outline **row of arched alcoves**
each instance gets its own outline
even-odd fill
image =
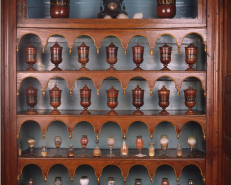
[[[181,167],[177,167],[174,163],[173,165],[167,163],[159,164],[153,163],[152,165],[140,164],[124,166],[120,165],[102,165],[97,166],[89,164],[75,165],[71,167],[66,165],[64,163],[52,164],[44,166],[36,162],[36,164],[27,164],[24,166],[19,166],[24,164],[19,163],[18,175],[19,185],[25,185],[27,181],[30,177],[34,177],[35,184],[52,184],[56,176],[61,176],[64,184],[74,184],[79,185],[79,181],[82,176],[88,176],[90,183],[88,184],[98,185],[96,184],[107,185],[107,177],[115,177],[116,184],[133,185],[136,178],[141,178],[144,185],[161,184],[162,178],[168,178],[171,185],[177,185],[181,184],[183,185],[187,183],[188,179],[193,179],[196,185],[200,185],[204,184],[204,180],[205,172],[202,163],[195,164],[185,163],[183,162]]]
[[[44,121],[47,119],[43,119],[40,123],[33,121],[27,121],[17,126],[18,140],[18,144],[22,145],[22,149],[25,150],[29,148],[27,141],[27,137],[34,137],[36,141],[35,144],[35,148],[40,148],[43,146],[50,148],[55,148],[54,141],[54,137],[58,135],[63,138],[61,148],[68,148],[70,144],[75,148],[81,148],[80,140],[83,135],[87,135],[89,140],[87,148],[91,149],[95,147],[95,138],[99,139],[99,147],[102,149],[108,149],[107,141],[107,137],[115,137],[116,142],[115,143],[114,148],[120,148],[123,140],[123,136],[126,135],[126,139],[129,149],[136,149],[136,136],[140,134],[143,138],[144,144],[144,148],[148,148],[150,142],[154,142],[156,148],[161,148],[159,140],[162,134],[167,134],[170,140],[168,148],[176,148],[177,144],[181,144],[183,148],[189,148],[187,141],[188,136],[195,136],[197,142],[194,148],[201,151],[205,151],[205,132],[199,123],[191,121],[181,125],[182,128],[178,134],[176,127],[176,125],[166,121],[157,124],[153,123],[154,131],[150,133],[150,124],[146,124],[140,121],[136,121],[131,124],[127,124],[124,120],[120,122],[121,124],[116,123],[111,121],[104,123],[100,128],[98,124],[97,126],[97,121],[92,124],[88,122],[84,121],[78,123],[74,122],[74,124],[66,122],[66,124],[60,121],[52,121],[51,123]]]
[[[81,65],[78,61],[78,56],[77,47],[81,45],[83,41],[90,48],[89,53],[89,61],[85,66],[90,70],[106,70],[109,68],[109,64],[106,61],[106,51],[105,47],[109,46],[113,42],[118,48],[118,52],[117,56],[118,60],[114,67],[118,70],[133,70],[136,66],[133,62],[132,51],[132,47],[138,44],[144,47],[144,61],[141,65],[142,70],[159,70],[163,68],[163,64],[161,64],[160,59],[160,54],[159,47],[163,46],[166,43],[172,47],[171,61],[168,67],[172,70],[185,70],[189,67],[185,61],[185,48],[191,43],[198,47],[197,62],[194,66],[195,69],[199,71],[206,71],[206,54],[204,51],[204,43],[203,39],[200,35],[195,33],[191,33],[184,38],[184,42],[182,42],[181,51],[173,35],[169,34],[162,34],[157,38],[156,43],[151,50],[152,55],[151,57],[149,51],[150,44],[146,37],[142,35],[132,37],[129,41],[125,49],[121,42],[121,39],[115,36],[110,36],[110,34],[105,37],[100,44],[101,47],[95,48],[95,42],[91,37],[86,35],[78,37],[73,43],[71,50],[67,41],[64,36],[56,34],[51,36],[46,42],[46,46],[42,46],[40,38],[34,34],[27,34],[23,36],[20,40],[20,44],[18,45],[17,68],[18,71],[23,71],[28,68],[28,64],[25,63],[25,49],[29,44],[30,41],[37,49],[37,61],[35,65],[34,63],[34,68],[39,71],[51,71],[54,67],[50,60],[51,53],[50,52],[50,48],[57,42],[62,48],[63,46],[62,57],[63,59],[61,65],[60,63],[60,68],[65,71],[76,70],[80,69]],[[127,56],[124,56],[123,51],[126,52]],[[95,54],[97,49],[97,51],[100,55]],[[70,56],[69,52],[73,52]]]

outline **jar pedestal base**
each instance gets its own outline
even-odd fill
[[[55,115],[60,115],[61,113],[61,112],[57,110],[54,110],[50,112],[50,114]]]
[[[138,110],[137,110],[133,112],[133,115],[144,115],[144,113],[142,111]]]
[[[158,114],[163,115],[168,115],[169,113],[165,110],[163,110]]]
[[[62,71],[62,69],[56,66],[56,67],[51,70],[52,71]]]
[[[190,109],[186,112],[184,113],[187,115],[195,115],[196,113],[191,109]]]
[[[91,114],[88,110],[84,110],[79,114],[82,115],[91,115]]]
[[[138,66],[134,69],[132,70],[134,71],[143,71],[143,69]]]
[[[78,71],[89,71],[89,69],[85,67],[81,67]]]
[[[162,71],[171,71],[169,68],[165,67],[160,70]]]
[[[113,110],[111,110],[111,111],[107,113],[107,115],[112,116],[118,115],[118,113],[117,113]]]
[[[27,112],[27,114],[33,115],[38,114],[37,111],[36,111],[33,109],[29,109]]]
[[[193,68],[190,68],[189,66],[189,68],[184,71],[197,71]]]

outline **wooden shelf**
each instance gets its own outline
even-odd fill
[[[132,78],[139,77],[144,78],[147,82],[150,90],[150,94],[151,94],[157,80],[162,77],[169,77],[175,82],[175,86],[179,94],[182,84],[184,80],[190,77],[194,77],[200,80],[202,84],[202,88],[204,89],[206,96],[206,71],[162,71],[127,71],[117,70],[115,71],[61,71],[57,72],[51,71],[37,71],[33,72],[29,71],[21,71],[17,72],[17,95],[19,95],[19,90],[21,86],[22,81],[26,78],[30,77],[35,78],[39,81],[44,94],[47,88],[49,80],[53,78],[58,77],[62,78],[66,80],[68,89],[70,90],[70,94],[72,95],[72,90],[74,87],[76,80],[82,77],[86,77],[90,78],[93,82],[98,94],[99,94],[99,90],[101,86],[102,81],[108,77],[114,77],[118,79],[124,92],[125,93],[127,87],[129,82]]]
[[[19,19],[18,22],[17,27],[20,28],[69,28],[77,28],[100,29],[104,29],[108,28],[113,29],[129,29],[133,28],[140,29],[151,28],[149,29],[158,28],[156,29],[163,28],[167,29],[182,28],[191,28],[206,27],[206,22],[201,20],[199,16],[199,18],[184,18],[166,19],[162,19],[158,18],[154,19],[119,19],[121,20],[115,19],[106,20],[104,19],[79,19],[69,18],[51,19],[47,18],[35,19]]]
[[[56,154],[56,149],[48,149],[48,157],[44,158],[40,157],[40,153],[41,149],[36,149],[34,150],[37,155],[36,157],[29,157],[29,148],[22,156],[18,158],[18,177],[20,176],[24,167],[29,164],[34,164],[40,167],[45,180],[49,172],[49,170],[53,165],[58,164],[64,165],[67,169],[72,180],[75,174],[77,168],[82,165],[89,165],[93,167],[98,180],[101,175],[102,171],[104,167],[110,165],[114,165],[118,166],[121,170],[122,174],[125,179],[129,173],[130,168],[135,165],[141,165],[147,168],[151,179],[154,177],[156,169],[163,164],[168,165],[174,168],[176,176],[180,177],[181,173],[185,166],[189,165],[193,165],[197,166],[200,170],[203,178],[205,174],[205,154],[199,150],[193,149],[193,157],[188,157],[190,154],[190,149],[183,149],[183,156],[179,158],[176,155],[176,149],[168,149],[167,153],[170,157],[163,158],[159,157],[163,151],[159,149],[156,149],[155,157],[151,158],[149,157],[139,158],[134,155],[138,153],[138,149],[130,149],[128,157],[124,158],[120,156],[120,149],[113,149],[113,152],[116,156],[112,158],[105,156],[109,153],[109,149],[101,149],[102,155],[101,157],[94,158],[92,154],[93,149],[87,149],[85,153],[89,155],[89,157],[81,158],[76,157],[72,158],[67,158],[67,149],[60,149],[60,153],[64,157],[58,158],[51,157]],[[75,149],[75,156],[81,154],[81,149]],[[141,153],[148,155],[148,149],[143,149]]]
[[[118,114],[118,116],[109,116],[106,114],[110,111],[90,111],[92,115],[80,115],[81,111],[69,110],[60,110],[61,114],[59,115],[50,115],[51,110],[37,110],[39,114],[35,115],[27,115],[26,111],[18,112],[17,117],[17,135],[18,139],[21,128],[22,124],[28,121],[33,121],[37,122],[40,126],[44,139],[48,127],[50,123],[57,120],[63,122],[67,127],[69,133],[69,137],[72,138],[72,134],[76,125],[82,121],[86,121],[93,125],[97,138],[100,132],[103,125],[109,121],[117,123],[121,128],[121,132],[125,135],[128,131],[129,126],[134,122],[139,121],[145,123],[148,127],[151,139],[157,125],[163,121],[167,121],[173,124],[178,138],[180,137],[180,134],[185,124],[191,121],[194,121],[201,125],[205,140],[206,136],[206,116],[204,112],[197,111],[195,115],[185,115],[186,110],[184,111],[171,111],[167,110],[170,114],[166,116],[159,115],[159,111],[143,111],[145,115],[139,116],[135,116],[131,113],[135,112],[133,110],[127,111],[116,111]]]

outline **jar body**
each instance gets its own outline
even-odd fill
[[[87,148],[86,147],[88,143],[88,139],[86,135],[83,135],[80,141],[81,144],[83,148]]]
[[[27,185],[35,185],[35,183],[33,179],[34,178],[30,178],[28,181]]]
[[[47,149],[44,147],[42,147],[41,154],[42,157],[47,157]]]
[[[126,139],[123,139],[123,140],[120,152],[121,156],[125,157],[128,156],[128,147],[126,143]]]
[[[178,144],[177,151],[177,157],[182,157],[182,148],[180,144]]]
[[[73,149],[71,144],[68,150],[68,157],[74,157],[74,147]]]
[[[69,8],[69,0],[51,0],[50,3],[50,14],[52,18],[69,18],[70,9]]]
[[[82,176],[80,180],[80,185],[88,185],[89,184],[89,180],[87,176]]]
[[[150,143],[149,148],[149,157],[154,157],[155,155],[155,150],[154,143]]]
[[[157,14],[159,18],[172,18],[174,17],[176,13],[176,9],[175,0],[167,0],[163,1],[157,0]]]
[[[61,177],[55,177],[54,184],[55,185],[63,185],[63,183]]]

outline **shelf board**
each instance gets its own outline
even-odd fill
[[[31,19],[27,19],[23,18],[25,19],[19,19],[18,22],[17,27],[20,28],[78,28],[103,29],[108,28],[115,29],[130,29],[134,28],[138,29],[153,28],[188,28],[193,28],[206,27],[206,22],[203,22],[202,19],[194,18],[186,18],[164,19],[157,18],[153,19],[112,19],[108,20],[102,19],[83,19],[65,18],[53,19],[49,18]]]
[[[128,131],[129,126],[133,123],[138,121],[142,122],[148,126],[151,139],[157,125],[163,121],[167,121],[173,124],[178,138],[180,137],[180,134],[185,124],[191,121],[196,122],[201,125],[204,136],[204,140],[206,136],[206,117],[205,112],[196,111],[196,115],[185,115],[186,110],[175,111],[167,110],[169,113],[169,115],[159,115],[160,110],[152,111],[143,111],[144,115],[138,116],[133,115],[134,110],[115,110],[119,114],[116,116],[109,116],[106,114],[110,111],[90,111],[92,115],[80,115],[81,110],[58,110],[62,113],[59,115],[52,115],[49,113],[53,110],[37,110],[39,114],[35,115],[30,115],[26,114],[26,111],[18,112],[17,117],[17,135],[18,139],[21,128],[22,124],[28,121],[33,121],[37,122],[40,126],[44,139],[48,127],[51,122],[55,121],[59,121],[63,122],[66,126],[71,138],[72,138],[72,134],[76,125],[80,122],[85,121],[89,122],[93,127],[97,137],[100,132],[103,125],[108,122],[115,122],[121,127],[121,131],[125,136]]]
[[[159,149],[156,149],[155,157],[151,158],[149,157],[139,158],[134,155],[138,153],[138,149],[130,149],[128,157],[124,158],[120,156],[120,149],[113,149],[113,152],[116,156],[112,158],[105,156],[109,153],[109,149],[101,149],[102,155],[101,157],[93,157],[92,153],[93,149],[86,149],[86,153],[89,157],[82,158],[78,157],[70,158],[67,157],[67,149],[60,149],[60,153],[64,157],[58,158],[51,157],[56,154],[56,149],[48,149],[48,157],[39,157],[41,149],[36,149],[34,150],[38,157],[29,157],[29,149],[21,156],[23,157],[18,157],[18,179],[22,172],[23,168],[27,165],[32,164],[36,165],[40,167],[45,180],[48,174],[51,167],[56,164],[60,164],[66,167],[72,180],[75,174],[77,168],[82,165],[89,165],[93,167],[99,182],[99,177],[100,177],[104,167],[110,165],[114,165],[118,166],[121,170],[122,174],[125,179],[129,173],[130,168],[135,165],[141,165],[147,168],[151,179],[154,177],[156,169],[162,165],[168,165],[172,167],[175,171],[176,176],[180,177],[181,173],[185,166],[189,165],[193,165],[197,166],[200,170],[203,178],[205,174],[205,154],[198,150],[194,149],[193,153],[193,157],[188,157],[190,154],[190,149],[183,149],[183,157],[176,157],[176,149],[168,149],[167,153],[170,157],[163,158],[159,157],[163,151]],[[81,153],[81,149],[75,149],[75,156]],[[141,153],[148,155],[148,149],[143,149]]]
[[[157,80],[162,77],[169,77],[175,82],[175,86],[179,94],[183,81],[188,78],[194,77],[200,80],[202,84],[202,87],[206,93],[206,78],[207,74],[206,71],[150,71],[144,71],[146,70],[140,71],[134,71],[117,70],[113,71],[57,71],[33,71],[35,72],[27,71],[17,71],[17,94],[19,94],[19,90],[22,82],[25,78],[31,77],[36,78],[40,82],[43,93],[45,93],[49,80],[56,77],[60,77],[66,80],[71,95],[75,84],[76,80],[82,77],[88,77],[93,81],[98,94],[103,80],[109,77],[113,77],[119,80],[124,91],[124,94],[129,82],[132,78],[141,77],[145,79],[148,83],[151,94]]]

